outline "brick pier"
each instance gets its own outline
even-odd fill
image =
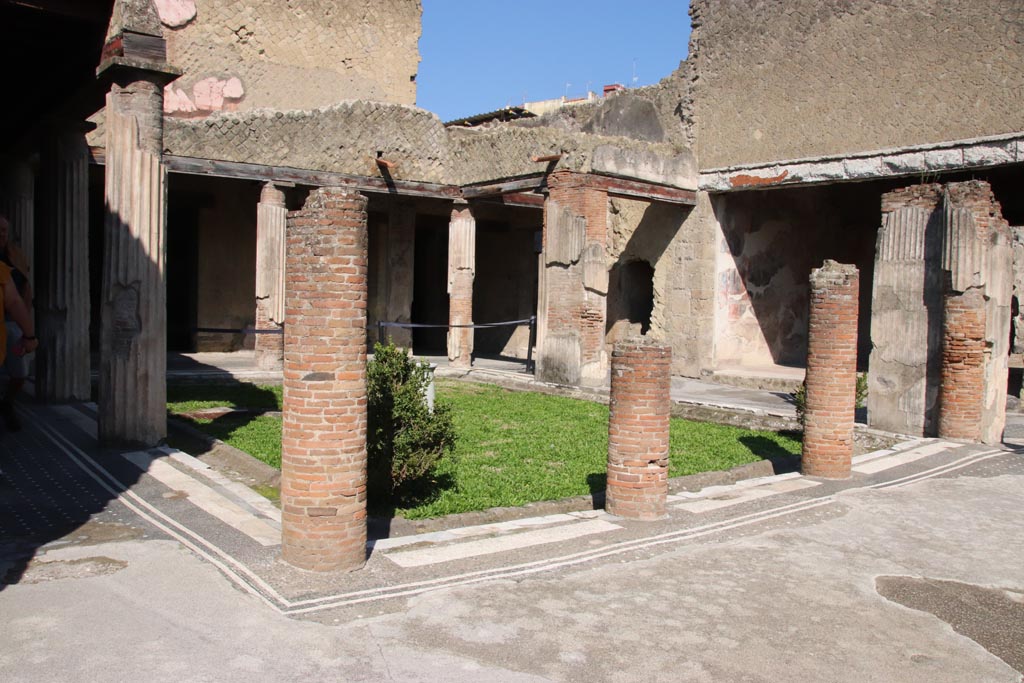
[[[806,475],[837,479],[849,477],[852,465],[854,416],[856,397],[856,368],[859,273],[855,266],[826,260],[822,267],[812,270],[806,386],[806,403],[802,463],[802,472]]]
[[[615,344],[612,356],[606,506],[607,512],[623,517],[647,521],[664,518],[668,486],[671,348],[639,339],[628,339]]]
[[[296,567],[319,571],[360,568],[365,562],[366,522],[366,340],[367,272],[366,197],[340,188],[322,188],[311,194],[303,209],[289,214],[287,235],[286,308],[281,494],[283,559]]]
[[[985,377],[986,331],[986,302],[980,289],[972,288],[963,293],[947,292],[944,303],[945,320],[942,350],[942,361],[939,403],[939,436],[945,438],[979,441],[981,433]]]

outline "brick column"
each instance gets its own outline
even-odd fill
[[[287,236],[285,357],[281,495],[283,559],[296,567],[319,571],[360,568],[365,561],[366,523],[366,335],[367,275],[366,197],[343,188],[322,188],[311,194],[303,209],[289,214]]]
[[[256,286],[255,290],[256,300],[255,322],[257,330],[283,331],[284,313],[285,229],[287,214],[284,192],[273,183],[266,183],[263,188],[257,210]],[[279,370],[283,368],[284,352],[284,335],[263,332],[255,334],[255,357],[257,366],[264,370]]]
[[[668,486],[671,349],[639,338],[620,341],[614,347],[611,365],[611,381],[607,475],[606,510],[611,514],[639,520],[655,520],[664,517]]]
[[[948,291],[944,301],[945,322],[944,327],[939,405],[939,437],[946,438],[979,441],[981,433],[985,377],[986,335],[986,301],[980,289],[971,288],[964,292]]]
[[[823,267],[811,271],[811,299],[810,306],[802,471],[806,475],[837,479],[849,477],[853,452],[853,431],[856,396],[856,368],[859,274],[856,267],[826,260]]]
[[[584,384],[599,385],[604,383],[608,368],[608,361],[605,349],[605,329],[608,283],[606,256],[608,205],[607,191],[599,187],[588,174],[559,170],[548,177],[549,194],[545,203],[542,272],[539,296],[538,354],[537,377],[545,381],[575,385]]]
[[[452,212],[449,233],[449,246],[448,261],[449,325],[473,325],[473,284],[475,276],[476,250],[476,226],[474,217],[468,206],[456,204]],[[448,357],[451,367],[470,368],[474,343],[474,330],[470,328],[460,328],[452,327],[448,332]]]
[[[40,340],[37,362],[36,395],[44,400],[57,402],[89,400],[91,391],[90,376],[90,333],[88,190],[88,152],[84,133],[71,127],[66,130],[54,130],[42,147],[38,189],[41,199],[38,220],[38,239],[40,255],[40,271],[36,279],[37,328]]]

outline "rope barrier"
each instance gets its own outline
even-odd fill
[[[527,370],[531,372],[535,371],[535,365],[532,355],[533,348],[536,343],[536,315],[527,319],[475,324],[461,324],[455,325],[443,324],[408,323],[389,321],[378,321],[378,340],[383,341],[385,337],[385,328],[419,329],[430,328],[438,329],[442,328],[447,329],[457,328],[472,329],[488,329],[506,326],[528,324],[530,329],[527,350],[527,357],[526,362]]]

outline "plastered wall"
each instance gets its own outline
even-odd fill
[[[870,289],[881,188],[873,184],[850,185],[750,192],[716,196],[712,205],[718,225],[715,306],[715,362],[717,367],[740,366],[801,365],[806,361],[809,272],[828,258],[857,265],[861,272],[861,313],[859,323],[859,355],[864,365],[869,351]]]
[[[418,45],[422,7],[418,0],[231,0],[154,0],[163,25],[169,63],[185,71],[182,77],[166,88],[165,112],[177,116],[202,116],[214,111],[260,108],[307,109],[358,99],[414,105],[416,96],[415,78],[419,61]]]
[[[765,0],[755,3],[730,0],[692,0],[693,28],[690,51],[698,69],[695,98],[698,154],[701,169],[956,140],[1024,130],[1024,109],[1020,106],[1024,84],[1024,3],[1013,0]]]

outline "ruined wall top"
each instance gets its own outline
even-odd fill
[[[628,138],[596,135],[549,127],[522,128],[507,126],[485,129],[446,129],[435,114],[411,106],[358,101],[307,111],[254,110],[243,112],[223,112],[201,119],[166,119],[164,135],[165,153],[177,156],[297,168],[374,177],[380,175],[375,159],[380,156],[396,164],[390,172],[394,179],[454,185],[464,185],[550,171],[547,164],[532,161],[533,156],[562,154],[557,167],[582,172],[597,172],[688,188],[696,188],[696,166],[692,154],[665,143],[647,143]]]
[[[166,152],[172,155],[274,166],[282,166],[374,177],[380,175],[375,160],[378,155],[399,164],[392,172],[395,178],[438,183],[448,183],[449,155],[444,127],[434,114],[411,106],[360,101],[355,101],[309,111],[280,111],[260,109],[233,113],[221,113],[197,120],[168,119],[165,125],[164,140]]]
[[[415,103],[422,7],[419,0],[288,0],[126,0],[133,3],[152,2],[158,12],[167,46],[169,62],[185,74],[166,89],[165,112],[178,117],[196,117],[223,110],[238,111],[257,108],[310,109],[357,98],[410,105]]]
[[[517,120],[506,125],[525,128],[538,127],[553,127],[569,131],[630,138],[640,141],[671,145],[679,149],[690,148],[693,144],[693,136],[689,82],[690,65],[684,62],[678,69],[655,85],[621,91],[594,101],[563,107],[535,118]]]
[[[1002,0],[769,0],[754,3],[726,0],[691,0],[692,30],[690,60],[696,61],[695,109],[700,167],[706,169],[967,139],[1024,130],[1024,109],[1019,105],[1024,86],[1024,4]]]

